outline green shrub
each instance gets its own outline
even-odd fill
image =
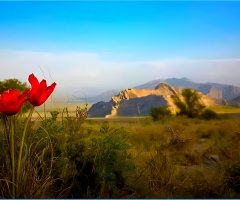
[[[176,114],[181,115],[186,115],[190,118],[194,118],[199,116],[202,112],[205,106],[200,102],[200,97],[199,93],[195,90],[189,89],[183,89],[182,92],[183,101],[181,100],[179,96],[175,95],[172,96],[174,103],[178,108],[180,111]]]
[[[218,117],[217,113],[210,109],[205,109],[199,117],[201,119],[211,120],[212,119],[217,119]]]
[[[131,154],[128,153],[128,151],[131,147],[128,143],[128,132],[123,128],[114,129],[109,127],[110,126],[104,123],[100,129],[101,137],[97,137],[91,138],[94,140],[94,144],[91,149],[96,153],[94,159],[94,165],[93,172],[98,178],[98,185],[100,186],[99,190],[94,192],[98,192],[99,198],[113,198],[117,191],[118,191],[124,187],[126,183],[127,177],[132,174],[135,167],[134,160]]]
[[[166,117],[168,117],[172,115],[170,110],[166,107],[153,107],[150,112],[150,115],[153,119],[155,121],[163,120],[164,121]]]

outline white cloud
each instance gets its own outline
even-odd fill
[[[106,61],[105,57],[104,62],[98,54],[77,52],[59,53],[18,51],[0,50],[0,67],[1,71],[0,76],[0,80],[11,78],[16,78],[26,82],[29,74],[33,73],[40,79],[44,78],[44,77],[39,67],[43,68],[47,80],[50,84],[52,81],[48,73],[49,70],[54,80],[58,85],[55,91],[62,92],[72,91],[80,90],[88,94],[95,92],[99,92],[110,89],[132,87],[146,82],[155,79],[176,77],[177,78],[186,77],[197,82],[204,82],[208,81],[215,82],[232,84],[240,86],[240,59],[215,59],[201,60],[179,59],[139,62],[118,62]]]

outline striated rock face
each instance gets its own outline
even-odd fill
[[[171,100],[171,95],[181,95],[181,90],[177,88],[171,87],[169,85],[162,83],[160,83],[156,88],[152,90],[153,89],[126,89],[123,91],[122,91],[117,95],[112,97],[113,105],[112,110],[110,115],[106,116],[107,117],[119,116],[118,112],[120,104],[122,106],[124,105],[119,103],[123,100],[127,100],[140,98],[150,96],[150,95],[161,96],[167,103],[167,105],[169,105],[173,112],[176,112],[176,107],[174,104],[172,98]],[[165,103],[161,103],[157,105],[149,101],[148,104],[149,104],[147,107],[165,106],[166,105]],[[128,102],[125,102],[125,106],[128,103],[130,104],[134,101],[132,101]],[[136,100],[135,100],[136,103],[138,101]]]
[[[216,99],[223,99],[223,90],[218,88],[212,87],[210,90],[209,94],[207,95],[209,96]]]
[[[231,100],[238,97],[240,94],[240,87],[232,86],[227,86],[223,88],[223,99],[227,100]]]
[[[107,115],[111,114],[112,106],[112,102],[106,102],[100,101],[102,102],[99,102],[95,104],[93,104],[89,110],[89,117],[105,117]]]
[[[127,100],[122,100],[119,104],[119,106],[117,112],[117,116],[148,116],[152,107],[163,106],[167,106],[168,104],[168,102],[161,96],[154,95],[151,95],[147,96],[138,98],[134,98]]]
[[[176,113],[177,109],[171,97],[173,95],[177,95],[181,99],[183,98],[181,94],[182,90],[168,85],[164,83],[161,83],[154,88],[156,89],[136,89],[134,88],[130,89],[126,89],[122,91],[117,95],[112,97],[112,100],[108,102],[100,102],[95,104],[91,107],[89,111],[90,113],[90,117],[103,117],[126,116],[144,116],[149,115],[151,107],[164,106],[169,106],[170,110],[174,113]],[[199,92],[201,95],[201,103],[207,106],[214,105],[218,105],[216,101],[205,95]]]

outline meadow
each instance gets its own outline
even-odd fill
[[[66,105],[54,104],[55,107],[45,106],[46,115],[45,119],[44,109],[38,111],[33,118],[27,131],[24,147],[24,162],[15,198],[154,198],[239,198],[240,190],[239,186],[240,182],[240,119],[239,108],[225,107],[217,107],[211,108],[220,114],[228,113],[228,117],[216,120],[191,119],[184,116],[174,116],[155,122],[149,117],[85,118],[87,110],[83,106],[78,104],[81,108],[76,109],[76,104]],[[1,171],[0,176],[0,198],[11,198],[11,171],[3,128],[3,122],[1,118],[0,147],[1,151],[0,160]],[[16,118],[17,129],[15,134],[17,142],[21,137],[23,127],[26,122],[26,116],[20,114]],[[68,109],[62,109],[65,105]]]
[[[128,131],[129,141],[131,148],[127,151],[133,156],[135,163],[135,172],[134,177],[128,177],[128,185],[134,193],[123,197],[132,198],[239,198],[239,164],[240,119],[240,115],[230,114],[230,119],[214,120],[210,120],[190,119],[186,117],[173,117],[168,119],[163,122],[153,122],[150,117],[138,118],[116,118],[104,120],[102,119],[96,120],[88,119],[86,123],[92,124],[94,130],[98,130],[104,123],[109,125],[109,127],[122,128]]]

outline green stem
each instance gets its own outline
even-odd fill
[[[46,119],[46,113],[45,106],[45,102],[44,105],[44,111],[45,121]]]
[[[11,130],[10,143],[11,153],[12,169],[12,183],[13,185],[12,184],[13,199],[15,199],[15,186],[16,188],[15,181],[15,157],[14,152],[15,154],[14,147],[14,129],[13,116],[10,117],[11,122],[10,120],[11,124]]]
[[[21,167],[22,154],[24,142],[26,133],[27,127],[32,115],[34,108],[32,107],[29,114],[26,122],[25,125],[21,141],[20,146],[19,154],[18,158],[17,173],[17,185],[18,185],[20,173]]]

